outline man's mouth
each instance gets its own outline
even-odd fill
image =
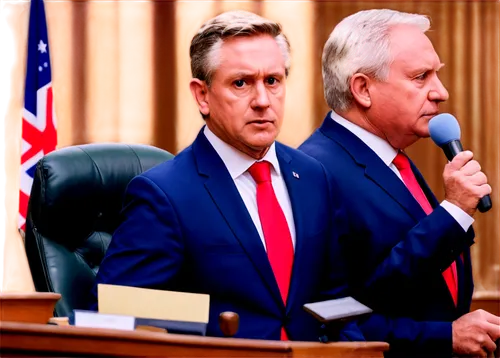
[[[273,121],[268,119],[260,119],[256,120],[253,120],[248,123],[250,124],[262,124],[273,123]]]
[[[421,116],[423,117],[433,117],[439,114],[439,112],[433,112],[431,113],[426,113]]]

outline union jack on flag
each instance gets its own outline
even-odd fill
[[[24,106],[22,126],[21,169],[19,213],[19,228],[25,231],[25,226],[28,204],[30,194],[37,162],[46,154],[54,150],[57,143],[56,121],[53,103],[53,97],[51,81],[51,71],[46,21],[43,0],[31,0],[28,41],[28,48]]]

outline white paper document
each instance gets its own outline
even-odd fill
[[[75,321],[74,325],[79,327],[96,328],[118,329],[125,330],[134,330],[135,326],[135,317],[122,315],[104,314],[92,311],[78,310],[74,310],[74,317]]]

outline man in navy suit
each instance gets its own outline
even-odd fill
[[[425,33],[430,25],[428,17],[389,10],[370,10],[356,13],[346,18],[336,26],[325,45],[323,55],[323,74],[325,98],[332,111],[327,115],[321,127],[299,148],[323,163],[340,188],[353,228],[360,234],[340,244],[350,266],[351,282],[359,299],[387,318],[371,316],[361,327],[367,339],[389,341],[393,354],[433,356],[459,354],[483,355],[495,349],[494,341],[500,337],[500,318],[483,311],[469,312],[473,290],[473,283],[469,247],[474,243],[473,219],[479,199],[492,191],[471,152],[461,152],[444,170],[445,201],[438,203],[422,176],[403,150],[420,138],[429,136],[428,122],[438,111],[438,104],[447,99],[449,95],[436,75],[443,65]]]
[[[290,52],[289,44],[278,24],[251,13],[238,11],[221,14],[205,23],[191,41],[190,53],[193,78],[190,83],[191,92],[206,123],[193,143],[174,158],[133,179],[127,188],[123,212],[123,221],[116,231],[97,276],[97,284],[101,283],[210,294],[210,312],[207,335],[221,336],[217,318],[222,311],[234,311],[240,315],[240,327],[236,337],[262,339],[317,340],[323,334],[319,323],[302,309],[305,303],[345,295],[344,271],[335,267],[341,262],[335,258],[337,238],[345,234],[338,198],[322,164],[305,154],[275,141],[282,123]],[[348,326],[337,339],[364,339],[358,330]]]

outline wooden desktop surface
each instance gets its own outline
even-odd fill
[[[0,353],[1,357],[14,356],[88,356],[92,355],[129,357],[133,356],[194,357],[303,357],[311,356],[318,357],[383,357],[383,352],[387,350],[390,345],[380,342],[342,342],[325,344],[313,342],[298,342],[254,340],[245,339],[204,337],[141,331],[126,331],[106,329],[94,329],[69,326],[61,326],[12,322],[2,321],[0,325]]]

